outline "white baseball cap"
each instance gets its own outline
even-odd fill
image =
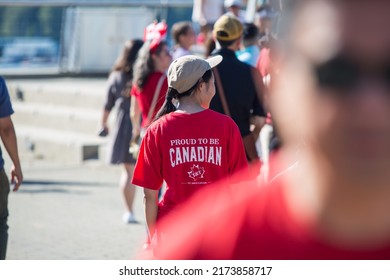
[[[195,85],[197,81],[201,79],[205,72],[218,65],[222,60],[222,56],[218,55],[212,57],[208,59],[203,59],[197,56],[193,55],[186,55],[181,57],[180,57],[172,62],[168,70],[168,86],[176,90],[179,94],[187,91]]]

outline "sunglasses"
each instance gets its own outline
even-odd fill
[[[319,87],[326,88],[344,90],[350,90],[354,88],[365,78],[372,78],[382,82],[390,88],[390,61],[376,67],[363,67],[345,54],[338,54],[338,55],[314,68],[314,73],[317,79],[318,85]]]

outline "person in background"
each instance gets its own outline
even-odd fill
[[[245,17],[242,10],[241,11],[242,5],[242,1],[240,0],[226,0],[224,1],[224,5],[226,12],[226,14],[229,14],[234,16],[240,19],[240,20],[244,25],[245,19]]]
[[[210,108],[220,113],[229,114],[238,126],[245,145],[248,161],[256,164],[260,162],[258,152],[255,145],[259,132],[265,121],[265,113],[262,104],[263,85],[261,76],[255,68],[237,59],[236,52],[240,49],[243,30],[243,26],[238,18],[234,16],[225,14],[220,17],[214,26],[213,33],[221,48],[215,50],[211,55],[220,55],[224,58],[221,64],[216,67],[215,72],[219,75],[216,76],[217,86],[217,93],[211,102]],[[256,132],[252,133],[251,124],[255,124]],[[218,80],[222,81],[219,87]],[[225,103],[223,99],[227,99]]]
[[[223,14],[224,10],[224,4],[223,0],[194,0],[193,3],[192,21],[197,25],[201,27],[208,26],[211,30],[213,25],[219,17]]]
[[[134,168],[135,160],[129,153],[129,144],[132,137],[132,127],[130,119],[130,92],[133,76],[133,66],[139,50],[143,46],[143,41],[139,39],[133,39],[125,42],[121,52],[114,65],[108,79],[104,109],[102,114],[100,136],[104,136],[111,133],[108,148],[108,160],[110,164],[119,164],[123,165],[122,173],[119,185],[124,199],[125,209],[126,210],[123,216],[124,223],[134,223],[136,220],[133,211],[133,204],[135,193],[135,186],[130,183]],[[111,110],[116,106],[117,108],[117,115],[115,125],[111,131],[108,127],[108,121]]]
[[[149,126],[143,139],[132,182],[144,188],[145,198],[145,212],[150,239],[158,242],[164,242],[162,234],[158,229],[158,223],[166,217],[175,214],[181,206],[192,196],[212,183],[232,175],[236,172],[247,167],[244,149],[237,125],[227,116],[208,109],[215,92],[214,78],[211,69],[221,62],[222,56],[216,56],[205,60],[197,56],[189,55],[174,60],[168,70],[168,89],[165,102],[157,116],[156,120]],[[158,204],[158,192],[164,180],[167,186],[162,200]],[[172,102],[173,98],[178,101],[177,109]],[[229,192],[227,185],[224,191]]]
[[[314,0],[289,1],[280,38],[280,72],[274,81],[271,103],[274,120],[283,143],[279,152],[279,157],[272,164],[284,164],[292,160],[297,162],[270,183],[259,188],[258,181],[237,186],[233,201],[220,191],[211,193],[199,193],[182,211],[182,216],[176,217],[163,229],[175,242],[159,250],[162,259],[209,259],[328,260],[390,260],[390,254],[390,144],[390,55],[390,34],[384,26],[390,26],[390,2],[380,0],[364,1]],[[192,211],[195,204],[198,211]]]
[[[269,103],[271,91],[270,89],[272,81],[278,73],[278,61],[272,61],[276,58],[271,54],[276,52],[274,50],[270,50],[275,48],[277,44],[277,40],[272,36],[270,36],[267,41],[263,42],[259,57],[256,66],[262,75],[265,88],[264,100],[265,104]],[[266,123],[263,127],[260,132],[260,143],[262,154],[261,152],[262,157],[264,176],[265,180],[271,179],[270,175],[273,173],[269,171],[268,165],[270,157],[278,150],[281,144],[280,140],[277,134],[277,130],[272,120],[272,115],[268,108]]]
[[[3,78],[0,76],[0,137],[2,142],[10,157],[13,164],[11,168],[10,176],[13,191],[17,191],[19,188],[23,180],[23,175],[19,158],[17,144],[17,140],[14,127],[11,116],[14,113],[6,84]],[[4,160],[2,156],[2,152],[0,147],[0,260],[5,260],[6,256],[8,239],[8,227],[7,223],[8,217],[8,197],[10,190],[10,182],[4,168]]]
[[[212,31],[213,25],[216,21],[224,12],[224,0],[194,0],[193,3],[192,21],[194,25],[195,31],[197,35],[196,40],[197,47],[202,50],[201,53],[205,53],[205,45],[206,43],[212,35]]]
[[[174,39],[175,45],[173,49],[172,56],[173,60],[182,56],[192,54],[191,49],[191,48],[196,42],[196,35],[191,22],[181,21],[183,22],[178,22],[173,25],[171,30],[172,34],[172,38]]]
[[[264,41],[268,41],[268,37],[274,34],[273,33],[274,29],[273,22],[278,16],[278,12],[272,9],[273,8],[269,5],[265,4],[259,8],[257,13],[256,14],[254,23],[258,26],[259,31],[260,43]]]
[[[143,46],[140,50],[134,66],[134,70],[133,85],[131,89],[131,100],[130,115],[133,128],[133,138],[142,137],[147,127],[152,121],[163,104],[165,99],[165,93],[168,87],[167,84],[166,72],[172,60],[172,58],[166,42],[160,38],[156,38],[145,42]]]
[[[256,67],[260,52],[260,48],[258,42],[259,37],[259,33],[258,29],[256,25],[252,23],[245,23],[244,25],[243,38],[243,49],[238,50],[235,55],[237,55],[239,60],[248,64],[254,67]]]

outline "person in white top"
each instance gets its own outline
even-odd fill
[[[199,24],[201,26],[210,25],[212,26],[217,19],[223,14],[224,10],[224,4],[223,0],[194,0],[193,5],[192,21]]]
[[[172,58],[173,60],[182,56],[192,54],[191,48],[196,42],[196,35],[193,27],[191,22],[183,21],[182,21],[175,23],[172,27],[171,31],[172,33],[172,39],[174,40],[175,44],[174,49],[173,47]]]
[[[231,14],[235,16],[240,19],[240,20],[244,25],[245,21],[245,18],[244,11],[241,9],[243,5],[242,0],[226,0],[224,1],[224,5],[226,12],[226,13]]]

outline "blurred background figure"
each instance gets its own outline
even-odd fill
[[[231,15],[223,14],[214,25],[213,34],[221,48],[215,50],[211,55],[219,55],[223,56],[223,61],[215,68],[216,76],[217,93],[211,102],[210,108],[214,110],[231,116],[238,126],[245,145],[248,161],[254,163],[259,163],[259,152],[256,148],[255,142],[258,136],[260,129],[265,122],[265,113],[262,104],[262,80],[257,69],[237,59],[236,53],[240,48],[244,27],[238,18]],[[252,124],[255,124],[256,132],[253,132]]]
[[[256,66],[259,59],[260,52],[259,37],[259,33],[258,29],[256,25],[252,23],[244,23],[243,26],[242,45],[240,50],[236,51],[236,54],[239,60],[253,67],[252,71],[257,72]],[[261,130],[264,125],[264,121],[256,116],[252,116],[251,121],[251,129],[255,139],[256,143],[256,147],[259,155],[263,162],[263,151],[261,148],[261,140],[259,136]],[[264,106],[265,89],[261,84],[261,91],[257,91],[262,93],[262,102]],[[260,79],[264,76],[258,76],[258,79]]]
[[[133,76],[133,68],[139,49],[143,46],[143,41],[138,39],[133,39],[125,42],[124,46],[112,69],[108,79],[106,92],[107,96],[102,115],[100,136],[105,136],[110,133],[110,140],[108,146],[108,154],[107,159],[110,164],[121,164],[123,168],[119,186],[123,195],[126,211],[123,216],[124,223],[134,223],[136,220],[133,211],[133,203],[135,192],[135,186],[131,184],[131,180],[134,168],[135,160],[129,153],[129,144],[132,137],[132,125],[130,119],[130,92]],[[114,127],[109,130],[108,125],[109,116],[111,111],[116,105],[117,111],[117,115]]]
[[[259,37],[259,33],[258,29],[256,25],[252,23],[245,23],[244,26],[243,34],[243,38],[242,45],[243,43],[243,48],[236,52],[237,55],[239,60],[248,64],[254,67],[256,67],[258,58],[259,58],[260,50],[258,42]]]
[[[278,36],[279,22],[282,15],[282,10],[283,6],[282,0],[272,0],[270,1],[264,1],[262,5],[258,8],[254,22],[259,27],[259,35],[258,44],[260,48],[260,53],[255,67],[258,69],[262,77],[265,88],[264,101],[267,111],[266,123],[263,127],[260,133],[260,143],[261,155],[263,163],[263,176],[265,180],[270,179],[271,173],[268,163],[269,159],[273,152],[277,150],[281,144],[276,132],[275,125],[272,121],[272,117],[269,106],[270,86],[272,77],[276,74],[277,68],[271,60],[271,47],[275,45]]]
[[[192,54],[191,48],[196,42],[196,36],[193,26],[192,28],[192,23],[187,21],[183,21],[181,22],[177,22],[173,25],[171,31],[173,40],[174,39],[175,44],[173,48],[172,55],[172,59],[175,60],[175,59],[185,55],[189,55]]]
[[[165,99],[165,93],[168,87],[167,82],[166,72],[172,60],[168,45],[165,40],[167,27],[163,33],[159,31],[154,33],[159,35],[153,36],[148,38],[140,50],[134,66],[134,72],[133,83],[131,91],[131,101],[130,114],[133,127],[133,132],[132,134],[134,139],[143,136],[145,130],[152,121],[163,104]]]
[[[187,211],[183,210],[183,217],[174,217],[169,233],[176,232],[177,227],[186,228],[188,232],[181,231],[173,237],[175,247],[162,248],[161,255],[170,259],[298,259],[302,260],[319,259],[352,259],[373,260],[390,258],[390,171],[390,86],[389,65],[390,34],[384,26],[390,25],[390,2],[379,0],[370,1],[306,0],[289,1],[290,11],[285,19],[283,32],[280,37],[283,43],[279,45],[280,72],[272,82],[271,109],[283,144],[276,160],[270,164],[278,166],[280,173],[267,185],[259,187],[259,182],[245,183],[235,189],[235,198],[223,197],[222,190],[212,194],[204,194],[187,205]],[[214,201],[214,207],[210,207],[203,197],[219,197],[219,202]],[[191,215],[192,208],[202,202],[208,206]],[[190,221],[187,228],[182,226],[185,221]]]
[[[272,92],[271,87],[272,81],[278,73],[278,64],[273,54],[275,53],[275,48],[277,44],[277,40],[272,36],[267,36],[266,40],[261,42],[262,47],[257,61],[256,66],[262,77],[265,88],[264,100],[265,107],[267,111],[266,123],[263,127],[260,132],[260,144],[261,154],[263,165],[263,171],[264,179],[268,180],[270,175],[268,163],[270,158],[274,152],[278,150],[281,144],[280,140],[277,134],[277,130],[272,120],[272,116],[269,105],[270,96]]]
[[[216,21],[224,12],[224,0],[194,0],[193,3],[192,22],[193,20],[195,30],[197,34],[197,39],[196,41],[200,48],[205,49],[205,45],[212,36],[212,32],[213,26]]]
[[[271,6],[267,4],[263,4],[265,5],[260,6],[256,15],[254,23],[258,26],[259,30],[259,36],[261,40],[267,41],[268,39],[267,37],[274,33],[275,33],[274,26],[274,20],[277,18],[278,14],[275,10],[273,10]]]
[[[0,138],[12,161],[12,165],[10,173],[10,177],[12,186],[12,191],[17,191],[23,180],[23,176],[18,152],[16,135],[13,123],[10,116],[14,113],[10,99],[7,87],[3,78],[0,76]],[[2,152],[0,147],[0,260],[5,260],[6,256],[8,239],[8,196],[11,188],[9,179],[4,169],[4,160],[2,156]]]
[[[224,4],[223,0],[194,0],[193,5],[192,21],[202,27],[208,25],[211,31],[213,25],[219,17],[223,14],[224,10]]]
[[[243,24],[245,22],[245,18],[244,11],[242,11],[242,0],[225,0],[224,2],[224,6],[227,14],[233,15],[240,19],[240,20]]]

